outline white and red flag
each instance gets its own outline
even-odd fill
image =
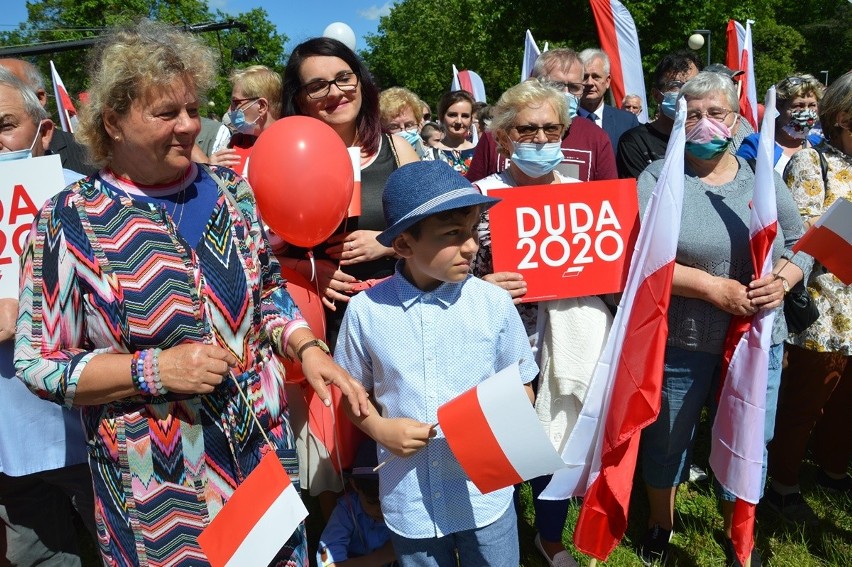
[[[479,75],[473,71],[467,70],[458,71],[455,65],[453,65],[453,79],[451,85],[451,91],[464,90],[473,96],[474,100],[478,102],[486,102],[486,95],[483,81]]]
[[[838,198],[804,235],[793,248],[794,252],[802,251],[811,255],[846,285],[852,284],[852,203],[844,198]]]
[[[590,0],[591,8],[594,16],[602,50],[609,56],[610,62],[611,88],[615,100],[620,103],[626,94],[634,94],[640,97],[642,102],[642,111],[638,120],[643,123],[648,121],[647,108],[648,108],[638,35],[634,21],[626,7],[617,0]]]
[[[680,100],[675,124],[668,144],[664,166],[645,211],[623,296],[604,350],[598,362],[579,418],[562,453],[567,468],[558,470],[540,498],[553,500],[585,495],[574,535],[574,543],[581,552],[605,561],[625,533],[641,430],[656,420],[660,408],[664,355],[668,331],[667,317],[680,227],[684,184],[685,102]]]
[[[520,483],[525,480],[552,473],[563,464],[542,427],[521,382],[519,367],[515,364],[502,370],[461,395],[441,406],[437,411],[438,422],[451,450],[470,479],[483,494]]]
[[[71,99],[56,69],[52,60],[50,61],[51,77],[54,88],[54,93],[61,125],[62,129],[67,132],[73,133],[78,123],[77,112]]]
[[[250,474],[237,489],[212,521],[198,537],[198,542],[213,567],[239,567],[249,565],[268,565],[308,514],[297,491],[274,451],[269,451]]]
[[[741,59],[741,55],[745,38],[745,29],[740,23],[735,20],[731,19],[728,23],[726,31],[726,35],[727,43],[725,65],[732,70],[740,70]]]
[[[528,79],[531,75],[535,63],[541,52],[536,43],[530,30],[528,28],[525,35],[524,54],[522,65],[521,76],[520,81],[522,82]]]
[[[732,542],[740,563],[745,565],[754,545],[753,534],[756,504],[761,496],[762,473],[764,452],[764,429],[769,350],[775,310],[761,310],[756,315],[732,317],[725,343],[722,372],[722,382],[712,436],[710,464],[720,484],[736,496],[732,532]],[[774,172],[775,88],[771,87],[766,96],[766,107],[757,151],[749,233],[754,272],[758,278],[771,274],[773,269],[772,245],[778,231]]]
[[[727,39],[726,65],[731,69],[745,72],[736,79],[739,83],[739,96],[740,114],[751,124],[756,132],[758,128],[756,84],[754,70],[753,44],[751,24],[755,22],[748,19],[745,28],[738,22],[734,20],[729,20],[726,33]]]

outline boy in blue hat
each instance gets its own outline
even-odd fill
[[[443,161],[425,161],[402,166],[389,177],[382,200],[388,228],[377,237],[381,244],[392,247],[400,258],[393,276],[352,299],[345,315],[335,351],[335,360],[365,386],[379,410],[365,417],[349,417],[378,444],[381,508],[401,565],[463,565],[518,566],[519,556],[516,522],[511,487],[484,494],[476,489],[453,455],[440,429],[436,429],[438,408],[504,368],[519,362],[521,377],[532,401],[530,382],[538,372],[522,322],[507,291],[469,275],[470,266],[478,248],[477,227],[481,211],[499,201],[485,196]]]

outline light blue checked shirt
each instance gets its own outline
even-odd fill
[[[386,418],[407,417],[426,423],[437,423],[437,410],[441,405],[468,390],[500,370],[519,361],[523,383],[529,383],[538,372],[521,319],[507,291],[472,276],[460,283],[444,283],[432,292],[425,292],[412,285],[400,272],[401,262],[391,278],[353,297],[344,317],[335,352],[336,361],[362,383]],[[386,524],[395,533],[408,538],[431,538],[486,526],[498,519],[512,503],[512,487],[482,495],[468,478],[453,455],[439,427],[436,435],[423,450],[408,458],[394,458],[380,469],[380,499]],[[378,455],[379,463],[390,458],[393,454],[379,444]]]

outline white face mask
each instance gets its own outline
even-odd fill
[[[15,151],[6,151],[0,152],[0,162],[12,161],[31,158],[32,156],[33,149],[39,138],[41,131],[41,124],[39,124],[34,138],[29,148]]]

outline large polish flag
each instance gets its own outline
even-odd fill
[[[63,130],[67,132],[73,133],[78,123],[77,112],[73,103],[56,69],[52,60],[50,61],[51,77],[54,88],[54,94],[61,125]]]
[[[739,97],[740,113],[752,126],[754,130],[758,131],[756,82],[755,78],[752,33],[751,25],[755,21],[747,20],[745,28],[738,22],[730,19],[727,30],[727,39],[728,43],[726,57],[726,64],[730,69],[745,71],[738,79],[740,83]],[[736,48],[736,60],[733,52]]]
[[[725,65],[732,70],[740,70],[741,56],[745,38],[745,29],[740,23],[735,20],[731,19],[728,23],[726,31],[726,37],[727,41]]]
[[[642,102],[642,111],[638,120],[644,124],[648,121],[647,108],[648,108],[638,35],[634,21],[626,7],[617,0],[589,0],[595,20],[602,50],[609,56],[610,62],[611,88],[616,102],[620,103],[626,94],[634,94],[640,97]]]
[[[237,489],[212,521],[198,537],[198,542],[213,567],[240,567],[250,565],[268,565],[308,514],[305,506],[274,451],[270,451],[263,457],[258,465]]]
[[[664,166],[644,214],[624,293],[603,353],[596,367],[582,411],[562,453],[566,468],[557,471],[540,498],[556,500],[586,494],[573,537],[575,545],[584,553],[605,561],[625,533],[641,430],[656,420],[660,406],[664,356],[668,330],[667,316],[680,227],[684,185],[685,101],[681,100],[667,149]]]
[[[520,81],[522,82],[528,79],[531,75],[535,63],[541,52],[536,43],[530,30],[528,28],[525,35],[524,52]]]
[[[741,564],[746,564],[754,545],[753,534],[756,504],[761,497],[762,471],[764,451],[764,428],[769,351],[775,310],[762,310],[751,316],[736,316],[732,318],[726,338],[722,372],[722,384],[712,435],[710,464],[720,484],[736,496],[732,530],[733,545]],[[755,173],[755,185],[752,200],[749,234],[754,273],[761,277],[771,274],[773,269],[772,245],[778,231],[774,171],[774,142],[776,94],[773,86],[766,95],[766,107],[757,150]]]
[[[813,256],[846,285],[852,284],[852,203],[843,198],[838,198],[794,246],[793,252],[803,251]]]
[[[483,81],[479,75],[473,71],[467,70],[458,71],[455,65],[452,66],[453,76],[451,87],[451,91],[464,90],[473,96],[474,100],[478,102],[486,102],[486,95]]]
[[[437,413],[438,422],[450,448],[465,472],[480,492],[487,493],[519,483],[525,480],[552,473],[564,465],[541,426],[521,381],[519,367],[515,364],[500,371],[466,392],[441,406]]]

